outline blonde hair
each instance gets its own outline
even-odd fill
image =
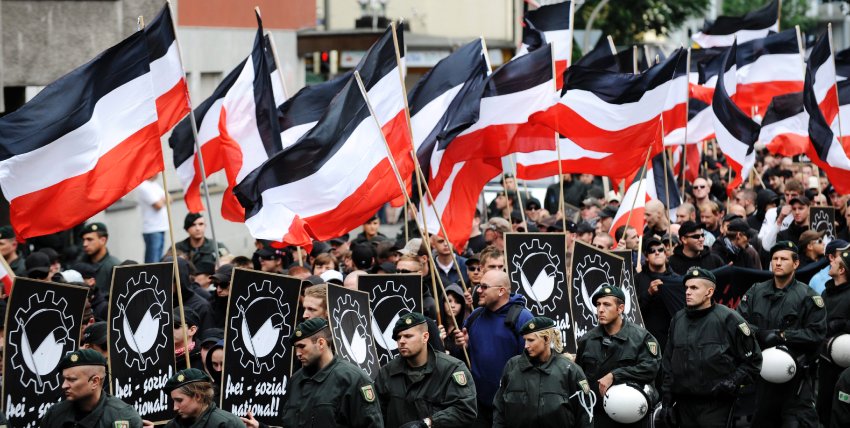
[[[563,350],[563,346],[560,333],[554,328],[549,328],[551,329],[542,330],[535,333],[541,338],[548,341],[555,352],[560,354]]]
[[[193,382],[182,386],[177,389],[179,391],[188,397],[197,398],[198,402],[207,407],[213,403],[214,395],[214,391],[213,384],[209,382],[202,382]]]

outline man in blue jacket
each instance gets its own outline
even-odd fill
[[[523,352],[525,342],[520,332],[521,327],[534,316],[525,307],[525,297],[511,292],[510,279],[505,271],[494,269],[486,272],[482,277],[478,289],[478,307],[467,319],[462,330],[456,333],[455,342],[460,346],[467,346],[472,368],[472,376],[477,389],[478,409],[478,417],[473,427],[491,427],[493,415],[493,399],[499,387],[499,382],[503,369],[509,359]]]

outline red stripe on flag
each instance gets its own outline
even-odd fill
[[[555,60],[555,74],[556,86],[557,90],[561,90],[563,87],[563,77],[566,70],[568,66],[567,60]]]
[[[662,117],[665,135],[676,129],[684,128],[688,122],[687,117],[687,111],[688,105],[683,102],[676,105],[672,108],[663,112]]]
[[[245,221],[245,213],[244,209],[233,194],[232,189],[237,183],[236,178],[242,166],[243,157],[240,145],[231,137],[227,131],[226,127],[221,124],[227,124],[227,112],[223,105],[220,112],[219,127],[219,155],[224,163],[224,169],[228,184],[222,196],[221,214],[224,219],[237,223]]]
[[[393,150],[393,157],[399,172],[405,184],[409,196],[411,194],[413,173],[415,168],[413,160],[411,156],[412,144],[410,137],[410,128],[407,120],[405,110],[400,110],[398,114],[385,124],[382,128],[382,132],[386,137],[389,145]],[[402,193],[401,195],[390,202],[393,207],[402,207],[406,202]]]
[[[726,158],[730,168],[735,172],[735,176],[731,182],[727,184],[727,193],[730,194],[735,189],[743,182],[743,178],[741,174],[742,170],[742,165],[734,160],[731,156],[726,156]]]
[[[159,125],[158,126],[163,136],[181,121],[190,111],[188,97],[188,89],[184,79],[180,79],[180,81],[165,93],[160,96],[156,99],[156,105]]]
[[[766,145],[767,150],[772,153],[788,157],[799,155],[805,152],[810,143],[808,136],[790,133],[783,133],[776,136],[769,142]]]
[[[11,293],[13,282],[12,278],[7,274],[3,274],[2,278],[0,278],[0,282],[2,282],[4,293],[4,295],[9,296]]]
[[[480,192],[489,181],[502,173],[501,158],[491,158],[489,159],[478,159],[467,162],[463,165],[455,178],[450,197],[445,209],[442,213],[441,219],[448,235],[448,239],[459,251],[465,248],[471,232],[471,227]],[[429,211],[426,215],[432,215]]]
[[[543,112],[533,114],[529,119],[530,122],[545,125],[555,130],[566,137],[571,139],[578,145],[588,150],[604,152],[614,152],[618,145],[627,144],[634,146],[641,146],[646,148],[657,142],[660,149],[662,139],[659,115],[646,121],[618,130],[609,130],[601,128],[587,120],[570,108],[562,104],[557,104]]]
[[[201,146],[201,152],[204,162],[204,172],[208,176],[225,168],[225,158],[221,150],[221,143],[220,138],[216,137]],[[202,182],[199,155],[195,153],[193,160],[194,175],[192,181],[188,187],[184,199],[185,203],[189,212],[197,213],[205,210],[200,195],[200,187]]]
[[[754,106],[757,110],[757,113],[764,115],[773,97],[794,92],[798,92],[803,90],[803,81],[772,81],[770,82],[764,82],[745,84],[738,84],[734,100],[743,112],[751,117]]]
[[[833,83],[830,87],[823,100],[820,101],[819,106],[823,114],[827,124],[832,124],[839,112],[839,106],[836,86]]]
[[[136,132],[98,159],[97,163],[92,170],[35,192],[20,196],[10,202],[10,218],[17,234],[25,238],[53,233],[58,230],[65,230],[77,225],[106,208],[118,199],[129,193],[143,181],[164,169],[158,123],[154,122]]]

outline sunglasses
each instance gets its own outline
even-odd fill
[[[665,252],[665,248],[663,247],[656,247],[654,248],[650,248],[647,252],[648,255],[661,254],[662,254]]]
[[[475,265],[477,266],[468,266],[467,269],[468,272],[477,272],[481,270],[480,266]]]
[[[702,233],[699,234],[685,235],[686,238],[693,239],[702,239],[706,236]]]
[[[706,185],[694,185],[696,186],[692,186],[696,189],[703,189],[707,187]]]
[[[479,284],[477,288],[483,291],[486,291],[487,289],[494,288],[502,288],[496,286],[484,284],[482,283],[483,284]]]
[[[415,271],[404,269],[398,269],[397,268],[396,273],[401,273],[403,274],[408,273],[406,274],[413,273],[421,273],[417,271]]]

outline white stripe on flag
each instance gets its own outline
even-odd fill
[[[158,97],[168,92],[184,78],[182,65],[181,63],[176,40],[169,47],[165,55],[151,62],[150,67],[152,78],[154,94]]]

